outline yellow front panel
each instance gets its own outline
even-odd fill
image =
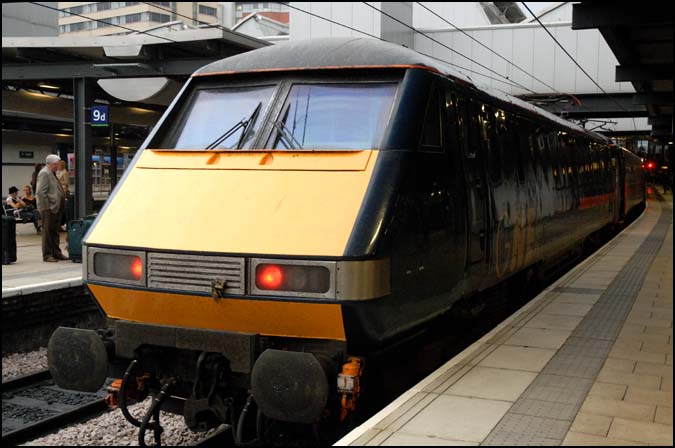
[[[216,301],[213,298],[124,289],[90,284],[89,287],[108,317],[136,322],[247,333],[254,333],[271,336],[345,340],[345,336],[340,305],[334,304],[264,301],[227,298]]]
[[[138,163],[121,186],[87,239],[86,244],[175,250],[280,255],[296,255],[339,256],[343,254],[365,194],[377,156],[377,150],[358,153],[307,153],[305,158],[300,154],[269,153],[273,160],[263,161],[264,152],[238,153],[235,157],[199,152],[174,153],[145,151]]]

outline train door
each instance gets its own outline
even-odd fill
[[[464,218],[460,215],[463,210],[457,189],[458,166],[451,162],[451,153],[446,143],[448,136],[444,91],[436,84],[431,91],[424,119],[424,127],[416,153],[416,183],[421,234],[418,243],[418,253],[421,258],[418,276],[421,280],[417,288],[426,296],[438,295],[450,291],[464,276],[463,266],[464,260]]]
[[[477,104],[461,97],[457,97],[456,106],[462,144],[462,160],[467,199],[468,225],[466,271],[471,276],[480,278],[486,271],[487,266],[488,228],[488,193],[483,160],[484,155],[481,147],[479,117]]]
[[[612,214],[612,221],[615,223],[619,222],[620,218],[620,202],[621,198],[620,189],[620,178],[619,167],[617,159],[617,153],[616,148],[610,146],[607,151],[608,157],[608,172],[610,173],[612,186],[612,193],[610,203]]]

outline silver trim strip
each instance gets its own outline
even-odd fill
[[[82,258],[82,279],[83,283],[86,283],[88,279],[89,264],[88,251],[88,247],[86,244],[82,244],[81,254]]]
[[[295,260],[264,258],[251,258],[246,269],[246,258],[220,257],[209,257],[191,256],[195,259],[215,259],[241,263],[240,280],[240,294],[318,299],[325,299],[343,301],[360,301],[380,298],[391,294],[391,271],[389,258],[376,260],[356,261],[331,261]],[[143,251],[135,251],[90,247],[83,245],[83,261],[86,257],[86,265],[83,269],[83,281],[100,281],[141,286],[146,286],[149,272],[148,254]],[[271,264],[309,266],[321,266],[327,268],[330,275],[328,292],[320,293],[289,291],[271,291],[258,289],[255,283],[255,275],[256,267],[260,264]],[[93,269],[93,262],[95,253],[107,253],[139,256],[143,262],[144,270],[142,279],[138,281],[107,277],[96,276]],[[181,293],[189,290],[180,288],[169,288]],[[170,257],[183,258],[172,254],[165,254]],[[242,291],[247,283],[248,291]],[[248,270],[248,279],[243,275]],[[228,294],[237,295],[232,290]]]
[[[337,262],[337,276],[336,299],[346,301],[356,301],[374,299],[389,295],[391,292],[390,258],[385,259],[361,261],[341,261]]]

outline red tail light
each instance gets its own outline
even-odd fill
[[[137,257],[134,257],[131,266],[131,272],[134,278],[136,279],[140,279],[143,273],[143,264],[141,259]]]
[[[143,279],[144,273],[144,265],[143,258],[139,256],[117,253],[96,252],[94,255],[93,275],[101,277],[134,281],[139,281]]]
[[[284,277],[282,269],[276,265],[263,265],[258,269],[256,283],[260,289],[271,290],[279,289],[283,283]]]

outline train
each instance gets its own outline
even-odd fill
[[[640,158],[604,138],[521,100],[484,86],[446,65],[398,45],[362,38],[327,38],[274,45],[213,62],[194,73],[151,132],[83,241],[83,280],[111,325],[97,331],[62,327],[54,331],[47,350],[52,376],[62,388],[96,391],[108,377],[118,378],[110,387],[110,398],[143,433],[150,429],[160,432],[159,407],[183,414],[188,428],[199,432],[225,422],[232,427],[235,441],[243,444],[248,421],[277,421],[309,426],[326,419],[343,421],[353,414],[366,394],[362,379],[369,354],[398,341],[464,302],[520,276],[538,275],[581,246],[590,236],[639,212],[647,203]],[[128,415],[127,400],[152,395],[154,403],[142,420]]]

